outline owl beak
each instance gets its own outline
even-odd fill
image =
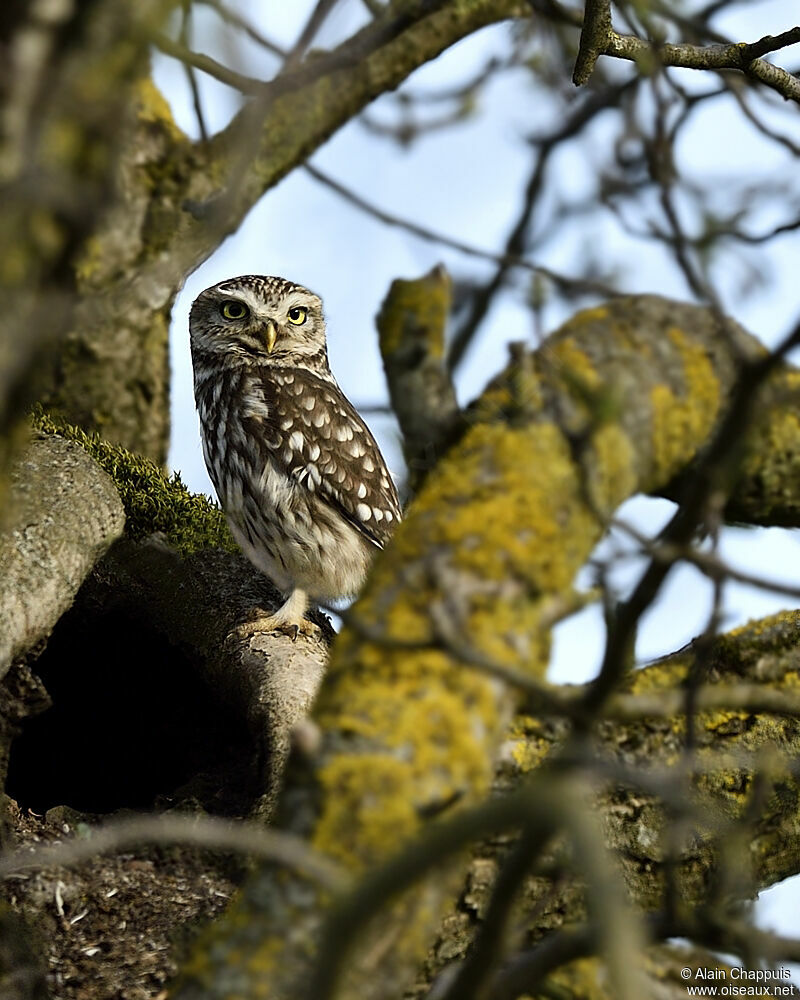
[[[272,353],[278,336],[278,332],[275,323],[271,320],[269,320],[266,325],[265,338],[266,347],[268,352]]]

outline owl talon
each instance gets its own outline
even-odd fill
[[[320,632],[319,626],[305,619],[299,623],[276,620],[277,616],[273,615],[263,618],[254,620],[233,630],[232,635],[245,639],[257,633],[272,634],[280,633],[291,638],[292,642],[296,642],[298,635],[311,637]]]

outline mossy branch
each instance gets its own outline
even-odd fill
[[[32,428],[42,435],[54,435],[79,444],[111,478],[118,491],[125,513],[125,534],[132,540],[140,540],[157,533],[174,548],[185,555],[207,548],[221,548],[236,553],[238,549],[231,536],[221,510],[204,495],[190,493],[177,473],[169,477],[151,460],[105,440],[94,432],[89,432],[47,412],[39,405],[32,412]]]

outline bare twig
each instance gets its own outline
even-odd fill
[[[194,67],[187,63],[182,63],[192,97],[192,101],[200,137],[203,142],[207,141],[209,134],[206,125]],[[188,0],[183,0],[180,37],[181,44],[188,48],[191,28],[191,6]]]
[[[586,84],[593,71],[598,57],[607,50],[612,35],[611,0],[586,0],[583,25],[581,32],[579,50],[573,75],[573,81],[577,87]]]
[[[492,278],[473,294],[468,314],[453,335],[448,354],[448,366],[455,371],[466,355],[496,295],[502,287],[515,259],[520,258],[525,248],[526,236],[542,189],[551,157],[563,141],[575,136],[601,112],[609,107],[616,106],[623,95],[638,84],[635,78],[618,85],[613,85],[593,92],[554,131],[532,140],[537,152],[537,160],[526,187],[521,211],[507,238],[504,251]]]
[[[282,58],[286,58],[286,51],[259,31],[253,27],[251,23],[234,10],[228,7],[219,0],[195,0],[195,2],[205,5],[214,10],[223,21],[241,30],[255,42],[273,54]]]
[[[800,81],[789,72],[762,59],[750,57],[751,46],[745,43],[699,46],[686,43],[654,45],[650,42],[631,35],[621,35],[612,31],[604,54],[646,65],[656,62],[661,65],[701,70],[725,71],[730,70],[738,71],[750,76],[776,91],[786,99],[800,102]],[[800,40],[800,26],[780,37],[792,36],[795,41]],[[784,39],[778,48],[794,43]]]
[[[492,896],[471,949],[448,988],[442,1000],[473,1000],[484,995],[483,986],[498,962],[502,941],[513,905],[522,887],[525,876],[533,868],[546,845],[549,831],[545,829],[528,830],[524,827],[521,835],[505,860],[492,889]]]
[[[403,229],[426,242],[433,242],[455,250],[465,255],[526,270],[547,277],[557,286],[610,297],[619,296],[622,292],[590,279],[573,278],[519,257],[508,257],[496,254],[463,242],[387,212],[364,199],[359,195],[310,164],[306,163],[303,168],[317,180],[329,187],[354,206],[378,219],[387,225]]]
[[[314,39],[328,15],[339,0],[318,0],[313,8],[306,23],[291,50],[287,55],[284,65],[285,69],[293,69],[300,63],[307,49]]]
[[[150,38],[153,45],[163,53],[176,59],[185,65],[199,70],[246,95],[255,96],[263,93],[265,85],[263,81],[241,74],[225,66],[211,57],[192,51],[183,43],[172,39],[162,32],[153,32]]]

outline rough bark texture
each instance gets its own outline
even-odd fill
[[[15,750],[8,788],[17,799],[38,810],[65,801],[84,808],[50,808],[45,819],[19,811],[14,800],[4,799],[2,843],[32,846],[64,836],[103,819],[91,805],[106,800],[113,809],[149,806],[265,816],[271,809],[295,722],[305,716],[326,664],[330,625],[321,615],[317,638],[259,634],[252,622],[279,599],[273,587],[238,554],[216,546],[231,544],[218,509],[163,476],[154,464],[41,414],[36,416],[37,437],[23,454],[14,478],[14,521],[1,540],[0,611],[8,644],[0,720],[0,761],[4,780],[11,745]],[[12,910],[2,912],[0,939],[8,952],[0,971],[0,994],[18,1000],[43,997],[45,970],[55,997],[79,1000],[102,994],[151,998],[176,970],[176,939],[188,938],[192,923],[212,917],[230,893],[240,869],[196,851],[163,852],[154,849],[82,866],[76,873],[57,868],[13,878],[6,887]],[[32,948],[11,947],[20,935]],[[78,756],[87,737],[88,757]]]
[[[69,608],[82,582],[111,543],[122,534],[125,518],[122,503],[110,477],[77,445],[58,438],[45,438],[33,441],[12,472],[7,528],[0,535],[0,678],[5,675],[13,659],[45,640],[62,614]]]
[[[184,557],[156,537],[138,543],[120,542],[102,563],[92,582],[91,598],[107,612],[115,610],[156,630],[169,642],[189,652],[199,682],[230,708],[250,738],[257,770],[250,785],[258,799],[258,811],[265,819],[272,810],[290,746],[292,728],[306,717],[323,676],[332,629],[326,619],[317,612],[313,617],[320,627],[316,637],[299,636],[294,643],[287,635],[258,633],[257,618],[280,604],[283,598],[241,555],[207,549]]]
[[[53,374],[45,380],[41,400],[47,408],[74,424],[100,432],[104,438],[164,464],[169,438],[169,378],[168,337],[171,309],[180,281],[152,269],[144,279],[141,264],[156,252],[148,246],[150,217],[158,194],[153,187],[152,174],[166,168],[177,144],[181,149],[187,141],[172,122],[166,103],[148,79],[140,79],[127,92],[132,112],[121,131],[114,202],[79,253],[76,262],[75,306],[69,327],[61,341]]]
[[[511,725],[520,693],[480,664],[544,670],[547,630],[609,512],[638,487],[657,491],[697,454],[713,431],[733,379],[735,356],[759,351],[746,334],[721,327],[706,310],[640,297],[579,314],[533,356],[520,356],[468,412],[466,432],[429,477],[397,536],[375,569],[337,644],[313,714],[317,732],[291,770],[279,821],[355,873],[367,871],[425,828],[428,818],[480,799],[496,780],[507,786],[548,758],[559,744],[564,726],[528,716]],[[280,765],[292,719],[304,713],[322,671],[327,645],[254,634],[247,624],[273,596],[228,546],[219,511],[168,480],[150,463],[39,415],[38,431],[69,436],[111,473],[126,514],[126,534],[97,565],[38,661],[89,623],[94,635],[110,635],[122,619],[126,635],[139,638],[130,663],[185,661],[189,686],[179,673],[177,692],[185,700],[201,688],[209,694],[191,703],[190,716],[221,749],[237,728],[247,737],[216,763],[190,755],[197,772],[167,799],[225,810],[218,790],[235,784],[237,767],[251,776],[254,753],[263,763],[249,806],[269,811]],[[293,874],[258,869],[235,904],[207,933],[183,969],[179,997],[299,996],[329,900]],[[425,953],[442,928],[417,991],[464,951],[480,917],[508,839],[502,836],[472,860],[459,905],[440,923],[457,892],[459,865],[442,870],[394,903],[364,954],[350,961],[342,996],[379,997],[413,983]],[[711,764],[711,751],[798,750],[796,722],[742,711],[717,710],[699,716],[702,753],[709,753],[709,770],[698,786],[709,816],[707,832],[682,850],[678,885],[687,907],[703,897],[715,868],[715,824],[741,813],[750,788],[749,762]],[[663,890],[662,812],[656,794],[607,792],[597,802],[610,843],[619,853],[631,895],[645,908],[654,907]],[[797,615],[784,615],[722,638],[711,659],[710,681],[734,678],[780,690],[796,686]],[[739,891],[744,895],[796,870],[800,826],[792,778],[763,803]],[[623,766],[674,758],[682,741],[681,721],[656,719],[606,725],[598,753]],[[538,876],[525,882],[520,932],[530,945],[585,913],[582,885]],[[633,679],[633,692],[673,690],[685,678],[691,655],[649,667]],[[764,424],[785,419],[779,406],[794,372],[787,368],[765,389]],[[604,996],[596,964],[564,970],[567,983],[577,975],[587,996]],[[120,667],[118,699],[134,698],[137,672]],[[754,451],[746,459],[768,483],[769,457]],[[167,697],[162,680],[153,700],[147,674],[138,679],[154,709]],[[57,438],[37,443],[72,452],[75,446]],[[787,436],[780,460],[785,463],[796,444]],[[226,809],[241,812],[246,794]],[[176,724],[179,743],[190,733]]]
[[[720,846],[730,825],[750,808],[759,754],[774,751],[774,784],[754,820],[747,843],[738,844],[730,891],[739,899],[752,899],[757,892],[800,871],[800,794],[789,764],[800,753],[800,726],[796,718],[776,717],[745,710],[722,709],[702,713],[695,719],[700,773],[694,783],[694,804],[703,818],[702,825],[689,829],[679,845],[677,866],[669,863],[664,802],[643,788],[624,788],[611,777],[596,801],[606,838],[617,858],[630,895],[639,910],[656,911],[664,904],[666,876],[674,878],[681,907],[690,912],[707,898],[725,859]],[[800,612],[784,612],[722,636],[702,656],[710,686],[743,682],[792,695],[800,681],[798,650]],[[603,722],[594,750],[597,760],[627,767],[643,781],[666,786],[685,765],[686,721],[683,711],[671,716],[646,717],[630,723]],[[483,845],[470,862],[462,893],[445,920],[412,996],[421,998],[452,963],[462,960],[485,914],[500,865],[515,838],[504,834]],[[560,873],[558,877],[529,877],[520,888],[514,935],[517,947],[530,948],[546,937],[585,918],[584,885]],[[562,720],[521,715],[502,748],[495,780],[496,791],[508,790],[556,756],[568,729]],[[636,672],[625,687],[630,693],[656,696],[682,690],[690,670],[697,666],[694,647]],[[592,989],[577,996],[607,997],[599,962],[582,960],[577,965],[594,978]],[[492,998],[506,995],[498,989],[490,991]]]

